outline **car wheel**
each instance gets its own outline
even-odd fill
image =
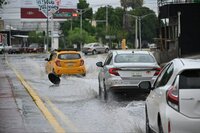
[[[96,50],[93,50],[92,52],[93,56],[95,54],[97,54]]]
[[[163,130],[161,119],[160,119],[158,123],[158,125],[159,133],[164,133]]]
[[[82,74],[83,77],[87,76],[86,75],[86,73]]]
[[[101,99],[102,95],[102,88],[100,84],[100,80],[98,80],[99,84],[99,96]]]
[[[104,100],[108,100],[108,93],[106,88],[105,81],[103,81],[103,92]]]
[[[61,75],[59,75],[55,73],[54,69],[53,68],[52,73],[58,76],[59,77],[63,76]]]
[[[149,120],[148,119],[147,108],[145,104],[145,109],[146,121],[146,133],[152,133],[152,131],[150,127],[149,126]]]
[[[87,53],[83,53],[86,55],[87,55]]]
[[[109,49],[105,49],[105,53],[108,53],[109,51]]]

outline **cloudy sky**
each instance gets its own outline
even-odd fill
[[[102,6],[109,5],[114,6],[112,7],[116,7],[120,6],[120,0],[87,0],[87,2],[91,5],[89,6],[93,7],[93,10],[96,11],[97,9],[98,8]],[[156,12],[157,10],[157,5],[156,0],[144,0],[144,6],[148,7]]]

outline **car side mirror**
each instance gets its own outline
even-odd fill
[[[49,61],[49,59],[47,58],[45,58],[45,61]]]
[[[103,67],[103,63],[102,62],[98,62],[97,61],[96,66],[101,67]]]
[[[139,88],[144,89],[152,90],[151,83],[150,81],[142,81],[141,83],[140,81]]]

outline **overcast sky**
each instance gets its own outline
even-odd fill
[[[111,5],[113,7],[119,7],[120,5],[120,0],[88,0],[86,1],[90,4],[90,8],[91,6],[95,12],[97,9],[98,8],[102,6],[109,5]],[[157,10],[157,5],[156,0],[144,0],[144,6],[148,7],[156,12]]]

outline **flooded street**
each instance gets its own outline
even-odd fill
[[[145,119],[144,104],[144,100],[134,100],[134,96],[129,96],[129,98],[123,98],[127,95],[122,95],[117,98],[112,97],[106,102],[98,97],[98,69],[96,66],[96,61],[104,61],[106,54],[103,54],[83,56],[86,65],[87,73],[85,77],[77,76],[62,76],[60,85],[58,86],[53,85],[49,80],[44,68],[46,61],[43,59],[48,58],[49,54],[17,54],[15,55],[7,55],[7,60],[10,65],[20,73],[23,77],[39,96],[42,100],[49,111],[53,114],[56,119],[66,132],[108,132],[122,132],[141,133],[145,133]],[[28,108],[26,111],[29,112]]]

